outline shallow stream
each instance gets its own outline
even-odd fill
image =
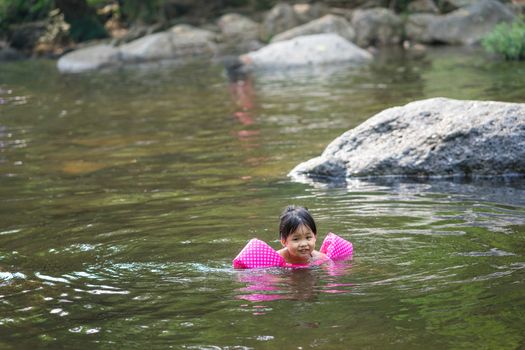
[[[331,140],[385,108],[435,96],[525,103],[525,63],[496,62],[479,52],[441,48],[421,54],[385,52],[369,67],[339,67],[283,74],[261,74],[242,84],[229,84],[220,64],[149,65],[78,75],[59,75],[53,61],[33,60],[0,65],[0,349],[9,349],[441,349],[524,349],[525,345],[525,181],[350,181],[344,186],[315,186],[290,182],[287,174],[296,164],[319,154]],[[278,249],[277,228],[280,210],[291,202],[309,207],[317,221],[320,242],[330,230],[354,243],[353,260],[308,270],[233,270],[230,262],[251,237],[259,237]]]

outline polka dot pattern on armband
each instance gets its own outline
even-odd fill
[[[254,238],[246,245],[233,261],[234,268],[242,269],[251,268],[277,267],[285,265],[285,260],[271,247],[266,243],[260,240]]]
[[[335,234],[330,232],[326,237],[320,249],[320,252],[326,254],[330,259],[335,260],[346,258],[353,254],[353,247],[352,243],[342,238]]]

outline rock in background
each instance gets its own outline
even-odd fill
[[[339,62],[349,62],[360,63],[369,62],[372,58],[371,54],[336,34],[317,34],[315,35],[302,36],[289,40],[276,42],[264,47],[257,51],[246,54],[243,58],[249,69],[284,69],[303,66],[316,66]]]
[[[403,35],[403,20],[391,10],[384,8],[372,8],[374,9],[356,10],[353,14],[351,23],[356,32],[357,37],[355,42],[361,47],[389,45],[394,44],[398,44],[402,41]]]
[[[268,42],[276,35],[290,29],[318,18],[327,13],[327,8],[323,5],[319,3],[311,4],[296,4],[293,6],[286,3],[279,3],[270,10],[265,16],[261,25],[260,35],[261,41]]]
[[[57,63],[57,67],[60,72],[73,73],[78,73],[93,70],[95,70],[117,64],[121,61],[119,50],[111,45],[102,44],[92,46],[76,50],[65,55],[60,58]]]
[[[335,33],[349,41],[354,41],[356,36],[355,31],[349,22],[343,17],[333,15],[329,14],[300,26],[291,29],[276,35],[272,38],[271,43],[275,42],[292,39],[299,36],[326,33]]]
[[[99,44],[74,51],[61,57],[57,64],[59,71],[66,73],[77,73],[101,68],[128,62],[143,62],[165,60],[187,60],[196,57],[209,58],[214,56],[217,52],[216,37],[216,33],[186,25],[177,25],[169,30],[145,36],[121,46],[114,46],[106,44]]]
[[[290,175],[299,180],[303,177],[313,178],[328,177],[334,180],[348,177],[377,176],[475,176],[490,176],[512,174],[525,175],[525,104],[484,101],[464,101],[442,98],[432,98],[385,110],[353,129],[348,131],[329,144],[322,155],[300,164],[291,171]]]
[[[170,30],[146,36],[131,42],[120,47],[121,57],[123,61],[137,61],[141,62],[158,60],[175,59],[184,59],[190,57],[212,57],[218,51],[214,40],[217,35],[213,32],[193,27],[189,25],[178,25],[170,29]]]
[[[230,51],[236,53],[251,51],[261,48],[263,45],[259,40],[259,24],[248,17],[235,13],[230,13],[221,16],[217,22],[217,24],[221,32],[224,47],[223,51]]]
[[[294,59],[297,63],[297,54],[291,53],[291,58],[284,57],[281,53],[276,53],[274,44],[305,36],[325,33],[337,35],[364,48],[403,44],[404,48],[417,48],[421,53],[425,48],[417,43],[433,44],[438,43],[468,45],[475,45],[498,23],[513,20],[514,15],[508,7],[495,0],[448,0],[456,6],[473,3],[467,7],[458,9],[446,15],[435,14],[437,8],[433,0],[416,0],[410,3],[410,8],[418,13],[411,15],[404,21],[390,9],[379,7],[350,10],[337,8],[329,8],[321,3],[305,4],[295,4],[279,3],[262,16],[262,24],[237,13],[225,13],[215,23],[205,23],[201,25],[206,30],[188,25],[180,25],[164,31],[157,25],[146,27],[147,32],[131,30],[121,38],[113,41],[114,50],[107,45],[95,44],[95,48],[82,50],[75,54],[66,54],[59,62],[59,69],[63,72],[73,72],[98,68],[123,63],[163,60],[189,60],[194,57],[209,58],[258,51],[253,57],[264,57],[264,66],[275,66],[273,56],[283,58],[281,66],[289,66]],[[63,35],[48,35],[57,31],[47,29],[48,34],[42,36],[43,27],[29,30],[27,38],[13,43],[35,42],[39,42],[43,52],[56,49],[53,43],[63,39]],[[348,61],[343,54],[336,59],[337,53],[327,61],[328,53],[313,48],[305,49],[301,43],[301,51],[305,56],[301,65]],[[261,36],[266,40],[272,39],[268,48],[259,40]],[[12,57],[12,52],[4,47],[5,57]],[[27,31],[23,28],[18,32],[20,36]],[[56,25],[49,28],[62,28],[64,25]],[[285,49],[292,53],[294,49]],[[44,37],[53,39],[40,40]],[[81,57],[85,52],[86,58]],[[329,48],[330,44],[323,46]]]
[[[502,22],[509,22],[514,19],[514,15],[506,6],[495,0],[481,0],[465,8],[461,8],[446,15],[416,14],[409,16],[405,27],[407,39],[412,41],[426,43],[438,43],[458,45],[473,45],[479,43],[482,38],[492,30],[495,25]]]

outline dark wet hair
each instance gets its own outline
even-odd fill
[[[316,235],[317,233],[316,226],[315,222],[313,218],[310,214],[307,208],[302,207],[293,205],[288,205],[283,211],[280,217],[279,233],[281,239],[286,239],[292,233],[300,226],[304,224],[306,226]]]

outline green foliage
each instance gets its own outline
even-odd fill
[[[0,0],[0,30],[6,30],[10,24],[39,20],[47,17],[49,12],[53,9],[53,0]]]
[[[511,23],[503,23],[499,24],[482,40],[482,44],[485,49],[490,52],[502,55],[508,60],[520,60],[525,59],[525,21],[524,17],[520,17]]]

